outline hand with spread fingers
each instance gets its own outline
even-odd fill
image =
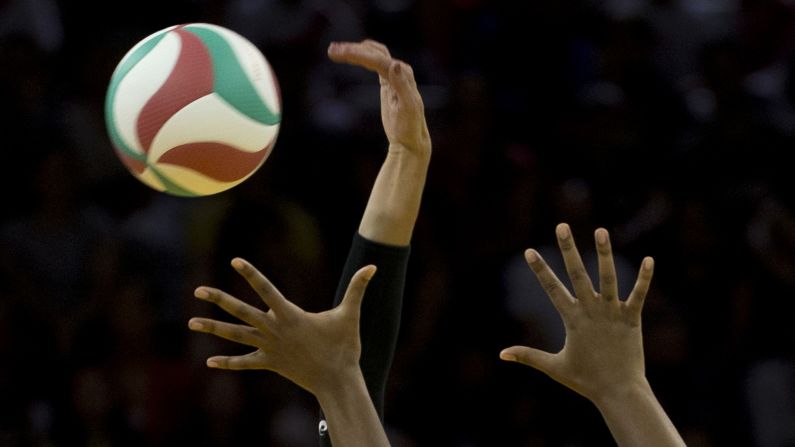
[[[194,293],[197,298],[214,303],[233,316],[248,324],[235,324],[203,318],[193,318],[188,322],[191,330],[212,334],[225,339],[256,348],[254,352],[240,356],[214,356],[206,361],[211,368],[238,370],[247,369],[264,369],[276,372],[315,395],[330,421],[347,430],[330,430],[335,446],[388,445],[384,432],[369,396],[359,364],[361,348],[359,336],[359,314],[365,290],[376,269],[373,265],[364,266],[354,274],[340,304],[331,310],[319,313],[306,312],[286,299],[259,271],[246,261],[236,258],[231,264],[248,282],[270,309],[263,311],[219,290],[208,287],[198,287]]]
[[[217,356],[207,359],[207,365],[214,368],[238,370],[247,369],[267,369],[278,373],[314,394],[321,392],[341,376],[357,371],[361,347],[358,333],[360,308],[367,284],[376,271],[374,266],[364,267],[355,274],[340,305],[331,310],[320,313],[308,313],[289,301],[254,266],[239,258],[232,260],[232,265],[248,282],[269,308],[266,312],[250,305],[220,290],[207,287],[198,287],[195,292],[195,297],[215,304],[247,325],[229,323],[203,318],[192,318],[189,322],[189,328],[195,331],[209,333],[225,339],[256,348],[254,352],[240,356]]]
[[[592,401],[601,412],[618,444],[622,446],[683,446],[684,442],[656,399],[646,378],[641,328],[641,312],[650,284],[654,267],[653,259],[648,257],[643,260],[635,286],[626,300],[619,299],[616,275],[608,232],[600,227],[595,233],[599,270],[599,291],[595,290],[583,263],[568,225],[560,223],[556,230],[558,242],[575,294],[571,294],[536,251],[529,248],[525,254],[526,260],[561,316],[566,330],[566,339],[563,349],[555,354],[523,346],[514,346],[503,350],[499,355],[503,360],[514,361],[536,368],[557,381]]]

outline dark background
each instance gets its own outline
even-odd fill
[[[315,311],[326,309],[387,143],[380,128],[376,77],[361,70],[336,67],[324,58],[329,40],[370,37],[387,43],[394,55],[412,64],[425,100],[435,151],[413,246],[401,337],[388,392],[387,421],[395,446],[593,446],[613,443],[593,405],[533,370],[497,360],[500,348],[519,343],[555,350],[562,346],[561,323],[519,256],[526,247],[537,247],[559,266],[553,245],[555,223],[568,221],[589,261],[593,229],[602,225],[611,231],[625,295],[645,254],[657,258],[657,272],[644,314],[647,373],[658,396],[690,446],[795,446],[795,188],[792,157],[795,129],[795,9],[788,0],[373,1],[227,0],[132,1],[0,0],[0,191],[0,445],[233,445],[247,441],[276,446],[315,446],[317,408],[311,396],[271,372],[216,372],[203,366],[208,355],[245,352],[240,347],[186,330],[189,316],[222,316],[191,296],[195,285],[212,284],[255,302],[255,297],[227,265],[232,256],[246,256],[298,304]],[[166,26],[195,21],[223,24],[251,39],[265,52],[281,81],[285,118],[273,156],[256,175],[234,190],[207,198],[180,199],[153,192],[129,175],[113,154],[103,123],[104,93],[114,66],[139,39]]]

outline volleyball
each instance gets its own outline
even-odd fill
[[[211,195],[231,188],[254,174],[270,155],[278,133],[281,120],[281,102],[277,79],[263,54],[249,41],[231,30],[211,24],[197,23],[169,27],[146,37],[127,52],[115,69],[108,88],[105,105],[106,126],[117,155],[130,172],[147,185],[159,191],[185,197]]]

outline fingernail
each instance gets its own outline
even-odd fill
[[[241,270],[244,268],[244,264],[243,261],[238,258],[236,258],[231,261],[231,266],[237,270]]]
[[[189,320],[189,328],[193,330],[200,330],[204,329],[204,325],[202,323],[195,321],[191,320],[190,322]]]
[[[653,268],[654,262],[652,258],[650,257],[648,257],[644,259],[643,264],[643,268],[646,270],[650,270]]]
[[[538,261],[539,257],[538,253],[534,250],[532,249],[528,249],[530,250],[527,250],[525,255],[528,262],[532,263]]]
[[[558,237],[562,240],[566,240],[570,235],[570,230],[567,224],[560,224],[557,228],[556,232]]]
[[[205,299],[209,298],[209,293],[204,289],[200,288],[195,290],[194,295],[196,298]]]
[[[366,273],[365,278],[368,281],[370,281],[373,277],[376,272],[377,268],[376,266],[372,266],[374,267],[372,268]]]
[[[601,245],[605,245],[607,242],[607,234],[606,230],[600,229],[596,231],[596,234],[597,242]]]
[[[509,361],[516,361],[516,356],[506,353],[500,353],[500,357],[502,360]]]
[[[219,365],[215,360],[209,359],[206,361],[206,365],[211,368],[217,368]]]

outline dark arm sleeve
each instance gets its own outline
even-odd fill
[[[402,247],[385,245],[365,239],[357,233],[354,238],[334,299],[334,307],[341,302],[352,276],[362,267],[371,264],[376,265],[377,271],[367,288],[362,305],[360,325],[360,333],[362,348],[360,364],[367,387],[377,413],[383,422],[383,402],[386,383],[394,354],[399,330],[406,273],[410,250],[408,246]],[[321,421],[319,430],[321,446],[327,447],[331,446],[324,417],[321,413]]]

